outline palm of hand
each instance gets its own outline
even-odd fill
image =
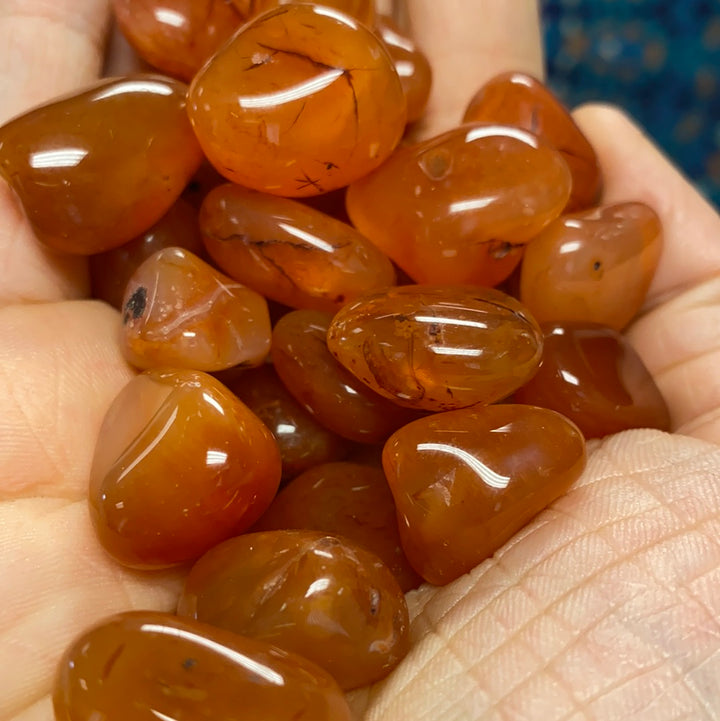
[[[605,109],[587,108],[578,118],[600,153],[607,180],[607,200],[641,199],[658,208],[667,230],[666,251],[650,299],[651,308],[629,333],[669,399],[676,427],[696,438],[645,431],[627,432],[592,445],[588,469],[575,488],[471,574],[442,589],[426,587],[410,596],[415,644],[411,654],[386,683],[352,693],[352,702],[366,721],[416,719],[610,719],[634,716],[654,721],[717,717],[720,704],[712,694],[720,666],[717,642],[720,603],[714,590],[720,578],[720,548],[715,540],[720,522],[720,415],[720,381],[713,372],[719,281],[711,280],[720,268],[720,251],[713,248],[720,220],[623,117]],[[49,693],[56,660],[70,639],[98,618],[129,608],[172,609],[181,573],[137,574],[118,568],[98,547],[89,524],[84,497],[94,441],[104,410],[131,374],[115,347],[116,314],[98,303],[76,301],[33,305],[9,305],[0,311],[0,411],[4,441],[0,447],[0,575],[5,593],[0,613],[0,721],[51,721]],[[0,258],[2,297],[8,301],[53,300],[83,294],[80,264],[56,259],[38,249],[7,190],[0,190]],[[512,57],[506,52],[486,75],[513,66],[537,72],[536,57]],[[31,15],[14,17],[12,3],[0,12],[0,34],[15,32]],[[77,28],[45,24],[58,34],[82,56]],[[87,28],[100,28],[103,3],[85,0]],[[58,90],[47,81],[26,99],[15,93],[19,108]],[[83,62],[62,60],[62,68],[92,68],[93,44],[86,41]],[[68,20],[71,0],[63,0],[54,11]],[[421,32],[425,0],[415,2]],[[506,18],[497,17],[498,28],[508,34]],[[467,86],[469,92],[482,81],[474,76]]]

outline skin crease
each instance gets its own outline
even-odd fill
[[[720,219],[622,113],[598,106],[582,108],[575,116],[599,153],[606,180],[606,201],[646,201],[658,211],[666,228],[665,251],[644,314],[627,332],[668,399],[678,435],[633,430],[592,444],[588,469],[576,486],[508,543],[495,557],[442,590],[425,587],[410,595],[414,649],[388,681],[352,694],[357,717],[366,721],[590,721],[695,721],[719,718],[720,618],[720,448],[720,375],[717,371],[720,342]],[[92,536],[84,500],[94,440],[107,405],[131,375],[114,342],[118,314],[102,304],[74,299],[85,294],[82,260],[66,261],[40,251],[6,187],[0,188],[0,490],[0,576],[4,595],[0,610],[0,721],[52,721],[49,691],[56,662],[64,647],[87,625],[112,612],[134,608],[172,609],[181,579],[178,573],[141,574],[124,571],[107,559]],[[536,4],[530,0],[408,0],[419,45],[427,50],[435,70],[435,89],[422,135],[451,127],[478,86],[497,72],[512,69],[541,73]],[[105,0],[4,0],[0,5],[0,113],[6,117],[89,80],[99,71],[108,9]]]

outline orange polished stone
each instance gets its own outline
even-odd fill
[[[579,476],[585,466],[585,444],[581,431],[567,419],[551,410],[521,405],[493,405],[485,407],[470,408],[426,417],[404,427],[391,436],[383,450],[383,466],[397,505],[403,547],[412,565],[430,583],[441,585],[451,582],[490,556],[544,508],[564,493]]]
[[[68,253],[93,254],[124,244],[149,228],[169,210],[201,162],[201,152],[186,116],[185,105],[186,87],[181,83],[158,76],[136,76],[127,78],[101,81],[91,89],[30,111],[0,128],[0,173],[17,194],[38,238],[46,245]]]
[[[267,297],[291,307],[321,310],[333,312],[368,290],[390,286],[395,283],[395,272],[391,261],[353,228],[300,202],[247,190],[234,184],[226,184],[213,190],[202,205],[200,223],[204,241],[209,254],[224,272]]]
[[[225,542],[205,554],[191,569],[178,605],[178,613],[244,635],[262,640],[311,660],[332,674],[342,688],[348,689],[366,685],[385,677],[407,653],[409,647],[407,606],[397,581],[380,559],[350,541],[312,531],[269,531],[243,535]]]
[[[492,403],[508,395],[530,378],[539,365],[542,349],[542,332],[533,318],[517,300],[494,289],[469,286],[426,286],[411,285],[393,288],[383,293],[372,293],[347,306],[334,317],[327,335],[328,348],[340,363],[375,392],[407,407],[432,411],[451,410],[481,403]]]
[[[180,248],[167,248],[157,252],[141,264],[128,283],[123,300],[123,322],[120,341],[122,351],[128,361],[140,369],[167,366],[208,371],[217,371],[239,365],[256,366],[263,362],[270,350],[271,329],[267,303],[261,295],[222,274],[190,252]]]
[[[97,441],[91,473],[89,497],[91,517],[102,546],[119,562],[138,569],[164,567],[195,559],[216,544],[249,528],[268,507],[278,488],[281,472],[279,452],[272,434],[256,416],[219,382],[205,373],[182,370],[150,370],[136,377],[121,391],[106,414]]]
[[[648,427],[668,431],[670,427],[670,418],[667,406],[654,380],[637,353],[623,336],[615,330],[601,325],[568,322],[543,324],[545,341],[542,362],[536,376],[515,392],[514,399],[520,403],[526,403],[553,409],[570,418],[581,430],[586,438],[600,437],[627,429]]]
[[[572,175],[572,191],[565,212],[589,207],[597,202],[602,183],[600,167],[594,150],[561,102],[541,83],[531,76],[517,72],[508,72],[493,78],[473,97],[466,110],[463,122],[490,122],[517,126],[538,135],[560,151],[566,161]]]
[[[382,469],[371,465],[348,462],[319,464],[295,478],[280,491],[267,511],[252,530],[307,529],[321,531],[349,539],[378,556],[394,574],[403,592],[419,587],[421,580],[409,564],[401,547],[394,501]]]
[[[205,63],[247,18],[228,0],[113,0],[113,7],[119,28],[140,56],[151,65],[165,73],[189,81]]]
[[[414,122],[420,119],[426,107],[432,84],[432,72],[430,64],[424,53],[418,48],[413,39],[403,34],[391,18],[382,14],[376,19],[375,30],[383,40],[394,62],[405,95],[407,107],[407,123]]]
[[[317,4],[340,11],[349,15],[371,27],[375,17],[375,6],[373,0],[323,0],[323,2]],[[233,0],[238,8],[250,4],[253,14],[259,14],[278,7],[282,5],[289,5],[296,4],[302,0]]]
[[[556,150],[526,131],[504,126],[475,124],[460,127],[418,144],[400,149],[378,170],[352,184],[347,191],[347,209],[353,224],[418,283],[466,283],[491,286],[503,281],[520,261],[523,246],[562,211],[569,196],[571,180],[566,163]]]
[[[539,321],[575,321],[600,323],[620,330],[627,325],[641,308],[660,258],[662,247],[662,230],[658,216],[652,209],[641,203],[632,202],[605,206],[560,217],[535,238],[527,248],[521,270],[520,297]]]
[[[267,364],[256,369],[246,371],[227,383],[228,387],[262,420],[276,438],[282,461],[283,478],[290,479],[317,465],[341,460],[347,456],[350,443],[323,427],[295,400],[279,379],[272,365]]]
[[[365,443],[381,443],[395,430],[418,416],[374,392],[336,361],[327,348],[326,338],[332,315],[318,311],[292,311],[281,318],[273,329],[272,344],[272,357],[275,369],[288,390],[322,425],[349,440]]]
[[[184,248],[197,255],[205,253],[199,228],[197,211],[186,201],[180,198],[158,222],[135,239],[117,248],[90,257],[90,269],[92,292],[93,297],[103,300],[119,309],[122,307],[123,296],[129,279],[142,262],[159,250],[172,246]]]
[[[205,153],[220,173],[237,184],[278,195],[305,196],[318,194],[343,186],[375,168],[387,158],[402,136],[406,117],[405,99],[393,62],[381,41],[366,27],[349,17],[318,5],[288,4],[253,19],[195,77],[187,101],[190,118]]]
[[[316,721],[351,721],[351,713],[337,684],[325,671],[301,657],[280,650],[260,641],[246,638],[188,619],[182,619],[167,613],[136,611],[113,616],[85,632],[67,649],[60,663],[54,686],[53,701],[56,721],[188,721],[192,719],[214,719],[226,721],[297,721],[301,719]]]

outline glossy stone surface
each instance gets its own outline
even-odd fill
[[[281,318],[273,329],[272,344],[272,358],[277,373],[288,390],[322,425],[349,440],[365,443],[382,443],[395,430],[418,416],[375,393],[338,362],[328,350],[326,338],[332,315],[318,311],[297,310],[287,314]]]
[[[108,410],[97,439],[90,480],[89,499],[91,517],[100,542],[115,559],[128,566],[139,568],[165,567],[195,559],[216,544],[249,528],[268,507],[278,488],[281,472],[279,452],[272,434],[256,416],[218,381],[202,372],[176,370],[150,370],[136,377],[121,391]]]
[[[549,323],[542,326],[545,340],[542,362],[536,375],[514,394],[515,401],[553,409],[570,418],[581,430],[586,438],[600,437],[631,428],[654,428],[670,431],[670,418],[667,406],[655,382],[639,356],[624,336],[613,329],[600,325],[568,322],[564,323]]]
[[[213,190],[202,205],[200,221],[204,242],[209,254],[224,272],[267,297],[291,307],[321,310],[333,312],[370,289],[388,287],[395,283],[395,271],[390,260],[352,227],[299,202],[262,193],[253,192],[232,184],[226,184]]]
[[[572,175],[572,191],[565,212],[590,207],[596,203],[600,193],[602,182],[601,173],[597,157],[590,143],[560,101],[538,80],[524,73],[510,72],[496,76],[480,89],[470,102],[465,113],[463,122],[491,122],[516,126],[532,132],[547,141],[561,152]]]
[[[566,163],[556,150],[526,131],[498,125],[473,124],[460,127],[415,145],[400,149],[378,170],[352,184],[347,191],[347,210],[355,227],[389,256],[417,283],[465,283],[493,286],[505,279],[520,261],[523,246],[562,211],[569,196],[571,180]]]
[[[160,220],[138,237],[119,247],[90,257],[90,269],[92,292],[93,297],[103,300],[119,309],[122,307],[123,296],[129,279],[142,262],[161,249],[174,246],[183,248],[197,255],[204,253],[204,249],[198,223],[197,211],[185,200],[181,197]]]
[[[662,230],[658,216],[652,209],[641,203],[630,202],[606,206],[563,216],[552,223],[529,244],[523,260],[520,282],[520,296],[539,321],[576,321],[600,323],[620,330],[627,325],[641,308],[660,258],[662,247]]]
[[[532,376],[541,360],[542,334],[535,320],[519,302],[497,290],[470,286],[409,285],[394,288],[382,293],[371,293],[344,308],[333,319],[327,334],[328,348],[343,366],[374,391],[404,406],[436,412],[495,402],[508,395]]]
[[[585,466],[585,444],[580,430],[564,417],[550,410],[521,405],[493,405],[433,415],[409,424],[392,435],[383,450],[383,466],[397,505],[403,547],[412,565],[430,583],[441,585],[451,582],[490,556],[544,508],[564,493],[579,476]]]
[[[191,569],[178,605],[178,613],[266,642],[299,654],[324,668],[346,689],[367,685],[386,676],[406,654],[409,647],[407,606],[403,595],[393,575],[377,557],[349,541],[311,531],[270,531],[243,535],[225,542],[204,555]]]
[[[382,468],[366,464],[346,462],[317,465],[295,478],[279,492],[270,507],[252,530],[307,529],[321,531],[349,539],[378,556],[394,574],[404,592],[420,586],[420,579],[407,560],[401,547],[394,501]]]
[[[353,17],[367,25],[372,26],[375,16],[375,8],[373,0],[324,0],[320,4],[325,7],[336,9]],[[275,8],[282,5],[289,5],[296,4],[301,0],[233,0],[239,8],[244,4],[251,4],[253,14],[258,14]]]
[[[243,401],[274,434],[281,455],[283,478],[290,479],[317,465],[342,460],[348,453],[350,444],[344,439],[320,425],[295,399],[287,390],[278,377],[272,365],[268,364],[246,371],[227,383],[229,389]],[[310,509],[297,509],[304,513]]]
[[[188,95],[188,112],[204,152],[219,172],[228,179],[249,188],[284,196],[308,196],[339,188],[377,167],[392,151],[402,136],[406,117],[405,99],[393,62],[381,41],[367,28],[350,17],[319,6],[304,4],[284,5],[247,23],[196,77]]]
[[[208,371],[216,371],[239,365],[253,367],[262,363],[270,351],[271,329],[267,303],[261,295],[222,274],[190,252],[180,248],[167,248],[157,252],[141,264],[128,283],[123,300],[120,342],[122,352],[130,363],[142,369],[167,366]]]
[[[432,69],[426,56],[417,46],[413,39],[402,33],[392,19],[384,15],[379,15],[374,28],[383,40],[394,62],[406,98],[408,123],[419,120],[425,110],[431,89],[432,83]]]
[[[167,613],[136,611],[113,616],[87,631],[72,644],[61,660],[54,685],[53,700],[56,721],[158,721],[189,721],[193,719],[222,719],[226,721],[296,721],[301,718],[316,721],[351,721],[351,715],[340,689],[328,674],[307,660],[256,640],[246,638],[188,619],[182,619]]]
[[[118,26],[141,58],[164,73],[189,81],[204,64],[247,18],[228,0],[112,0]]]
[[[39,240],[54,249],[76,254],[93,254],[122,245],[148,229],[168,211],[200,164],[202,155],[187,118],[185,107],[186,87],[181,83],[158,76],[135,76],[101,81],[90,89],[33,110],[11,121],[0,129],[0,174],[16,192]]]

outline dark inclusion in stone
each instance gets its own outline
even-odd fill
[[[131,317],[136,320],[141,317],[146,307],[147,301],[147,288],[143,286],[139,286],[128,300],[124,308],[123,324],[127,324]]]

